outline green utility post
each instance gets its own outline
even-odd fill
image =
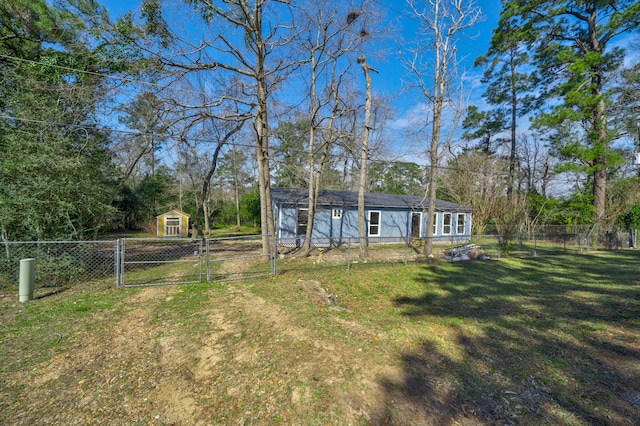
[[[30,258],[28,259],[21,259],[20,262],[19,287],[19,302],[25,302],[33,300],[34,289],[35,269],[35,259]]]

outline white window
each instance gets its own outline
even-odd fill
[[[422,213],[420,212],[413,212],[412,214],[411,229],[411,237],[414,238],[420,238],[421,236],[422,224]]]
[[[340,219],[342,216],[342,209],[332,209],[332,218],[335,219]]]
[[[465,215],[463,214],[458,214],[457,217],[457,228],[456,233],[460,235],[464,234],[465,230]]]
[[[308,222],[308,209],[299,209],[298,212],[297,225],[297,229],[296,231],[297,235],[306,235]]]
[[[434,213],[433,216],[433,235],[437,235],[437,213]]]
[[[450,235],[452,230],[452,214],[450,213],[443,213],[442,234],[445,235]]]
[[[369,221],[368,222],[368,236],[380,236],[380,221],[381,211],[369,211],[368,214]]]

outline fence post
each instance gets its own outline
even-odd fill
[[[125,270],[126,248],[126,238],[122,238],[121,241],[120,258],[121,256],[120,265],[121,269],[120,276],[121,286],[124,287],[125,285]]]
[[[347,260],[347,270],[350,270],[351,260],[351,236],[347,241],[347,249],[348,253]]]
[[[115,287],[119,286],[119,276],[120,266],[119,261],[120,263],[119,254],[119,239],[115,239],[114,250],[114,269]]]
[[[406,239],[405,238],[404,255],[404,264],[406,265],[408,261],[408,249],[410,238],[408,235]]]
[[[273,236],[273,248],[272,269],[272,274],[273,276],[277,276],[278,270],[277,266],[278,258],[278,248],[277,237]]]
[[[203,282],[203,248],[205,241],[204,237],[199,240],[199,282]]]
[[[205,254],[204,252],[205,259],[205,263],[206,267],[205,271],[206,275],[206,282],[210,282],[210,239],[206,237],[205,242]]]

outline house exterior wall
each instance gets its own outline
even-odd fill
[[[319,207],[316,212],[312,237],[316,244],[339,243],[341,239],[358,238],[357,209],[343,209],[340,218],[333,218],[332,208]],[[371,242],[378,240],[387,241],[395,239],[404,240],[411,236],[411,228],[413,211],[400,209],[371,208],[365,210],[365,222],[369,231],[369,212],[373,211],[380,212],[380,220],[379,235],[368,237]],[[465,212],[437,212],[436,231],[434,235],[434,243],[464,243],[469,241],[471,226],[471,213]],[[303,239],[305,235],[297,235],[297,229],[298,211],[301,207],[290,205],[275,205],[274,210],[276,219],[277,237],[282,241],[295,240],[298,245]],[[443,228],[445,213],[449,213],[451,217],[451,233],[444,235]],[[422,223],[420,227],[421,239],[426,235],[426,228],[427,214],[421,214]],[[464,232],[458,233],[458,215],[464,216]]]
[[[435,231],[433,235],[435,243],[465,243],[469,242],[471,233],[471,213],[467,212],[459,212],[440,211],[436,212]],[[451,214],[451,229],[449,233],[445,234],[443,229],[445,214]],[[464,231],[461,233],[458,232],[458,216],[462,216],[464,219]],[[427,214],[423,214],[422,238],[426,235],[427,224]]]

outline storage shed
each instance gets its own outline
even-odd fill
[[[190,215],[178,209],[175,209],[157,216],[157,237],[187,237],[189,230],[189,221]]]
[[[372,242],[394,241],[404,241],[411,238],[425,238],[428,209],[428,199],[414,196],[391,194],[367,193],[365,197],[365,219],[368,239]],[[336,244],[346,239],[358,238],[357,201],[357,192],[349,191],[319,190],[317,208],[312,235],[314,245]],[[299,245],[304,239],[308,221],[308,189],[274,187],[271,189],[277,237],[280,243],[286,245],[294,244]],[[434,243],[466,243],[470,240],[471,230],[471,209],[451,202],[437,200],[434,215]]]

